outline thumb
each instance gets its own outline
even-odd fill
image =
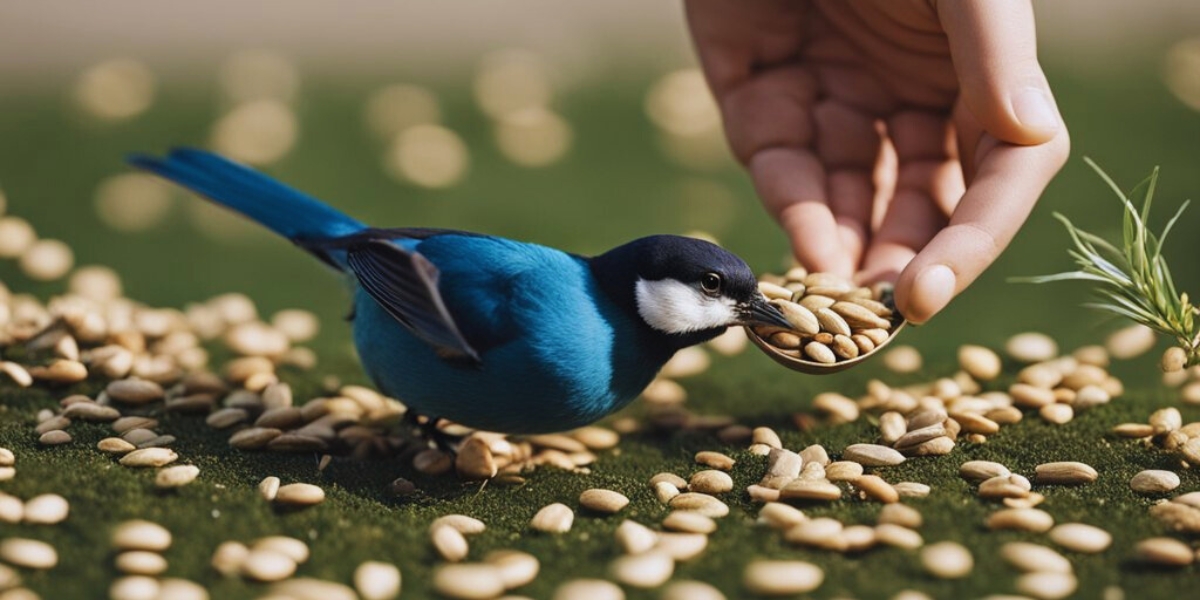
[[[954,0],[938,2],[938,16],[948,37],[953,62],[960,84],[960,93],[966,107],[989,134],[1002,141],[1023,145],[1041,144],[1053,138],[1063,127],[1055,102],[1037,59],[1033,8],[1028,0]]]

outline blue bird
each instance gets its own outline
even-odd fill
[[[129,162],[248,216],[340,271],[351,273],[354,282],[353,339],[366,372],[380,390],[434,421],[444,418],[475,428],[508,433],[558,432],[588,424],[630,403],[678,350],[711,339],[734,325],[790,326],[759,292],[754,274],[740,258],[713,244],[685,237],[662,235],[641,238],[594,257],[583,257],[539,245],[469,232],[422,228],[375,229],[267,176],[208,152],[179,148],[163,158],[132,156]]]

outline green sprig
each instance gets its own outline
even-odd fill
[[[1086,306],[1119,315],[1174,338],[1187,355],[1189,365],[1200,363],[1200,332],[1197,328],[1196,307],[1192,305],[1186,293],[1178,293],[1162,250],[1165,240],[1190,201],[1184,201],[1157,237],[1149,228],[1148,222],[1159,171],[1158,167],[1133,192],[1144,186],[1145,192],[1140,212],[1133,202],[1107,174],[1091,159],[1085,158],[1086,162],[1116,194],[1124,206],[1123,233],[1120,247],[1096,235],[1076,227],[1066,216],[1056,212],[1054,216],[1065,226],[1074,246],[1068,251],[1080,269],[1075,271],[1020,279],[1032,283],[1077,280],[1094,282],[1097,299]]]

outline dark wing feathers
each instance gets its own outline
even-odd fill
[[[343,245],[334,240],[332,246],[339,246],[347,250],[347,263],[356,275],[360,284],[389,314],[419,337],[434,346],[440,355],[469,361],[476,364],[480,362],[479,354],[464,338],[443,300],[438,289],[439,270],[427,259],[418,253],[407,251],[386,240],[360,236],[346,236],[358,238]]]

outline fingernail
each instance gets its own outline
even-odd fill
[[[1011,99],[1013,111],[1018,121],[1026,128],[1042,130],[1053,130],[1058,128],[1058,118],[1051,99],[1046,91],[1041,88],[1033,87],[1026,87],[1015,93]]]
[[[915,280],[911,303],[913,307],[913,316],[921,322],[925,321],[941,310],[950,302],[954,295],[956,287],[956,277],[953,271],[945,265],[935,264],[924,268],[919,272]]]

